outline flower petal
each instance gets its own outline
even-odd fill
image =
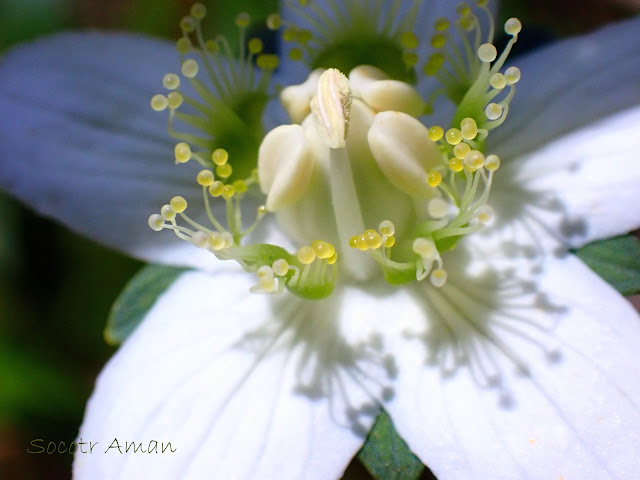
[[[149,229],[146,220],[173,196],[179,194],[200,204],[201,194],[195,181],[196,165],[175,166],[173,156],[173,146],[166,125],[166,114],[154,112],[148,104],[152,95],[160,91],[163,74],[178,70],[178,56],[171,44],[135,35],[91,32],[63,34],[37,41],[11,51],[0,63],[1,82],[0,87],[0,141],[3,147],[0,157],[0,185],[45,215],[53,217],[78,232],[145,260],[199,266],[206,265],[213,257],[177,240],[171,235],[158,234]]]
[[[640,467],[640,377],[634,374],[639,361],[640,319],[634,309],[621,297],[572,255],[560,260],[551,258],[544,264],[538,293],[527,283],[520,285],[520,294],[515,293],[513,278],[497,290],[468,277],[464,283],[455,278],[439,291],[427,291],[424,303],[429,312],[431,332],[421,338],[431,347],[426,353],[431,356],[425,365],[425,344],[403,342],[398,350],[399,374],[396,397],[387,407],[401,436],[440,479],[536,479],[540,478],[623,479],[633,478]],[[558,315],[557,324],[553,325],[553,314]],[[461,363],[463,353],[468,363]]]
[[[378,385],[369,385],[377,370],[384,374],[386,369],[370,355],[376,344],[357,325],[374,314],[373,306],[358,291],[347,291],[342,299],[346,308],[340,309],[340,296],[314,303],[285,294],[272,303],[272,297],[248,293],[251,277],[245,273],[212,275],[192,271],[181,276],[157,302],[139,328],[129,338],[101,373],[78,436],[84,441],[100,442],[94,454],[76,454],[73,478],[152,478],[157,479],[246,478],[319,479],[338,478],[363,441],[379,408],[368,392],[375,392]],[[170,442],[177,452],[159,455],[119,454],[116,448],[106,451],[116,437],[124,449],[124,442],[141,442],[146,449],[149,441]]]
[[[635,41],[640,35],[640,17],[606,27],[587,35],[558,42],[515,61],[522,73],[515,96],[511,103],[508,120],[488,138],[488,150],[498,149],[497,153],[506,159],[513,158],[540,147],[551,140],[613,113],[640,102],[640,42]]]
[[[494,233],[502,237],[510,237],[517,242],[577,247],[598,239],[606,238],[633,230],[640,226],[640,209],[635,207],[640,196],[640,165],[634,153],[640,148],[640,138],[637,134],[640,124],[640,107],[634,107],[601,120],[570,135],[565,136],[532,153],[507,164],[497,172],[491,203],[499,220]],[[512,231],[507,236],[502,228]]]

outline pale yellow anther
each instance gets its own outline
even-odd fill
[[[443,34],[436,34],[431,37],[430,42],[431,46],[436,49],[440,49],[446,45],[446,36]]]
[[[164,220],[161,215],[157,214],[151,214],[148,220],[148,224],[151,229],[155,231],[161,231],[164,227]]]
[[[269,132],[260,146],[258,153],[258,173],[261,190],[267,195],[266,208],[272,212],[295,203],[305,192],[310,181],[314,163],[312,152],[305,137],[303,129],[300,125],[282,125]]]
[[[504,88],[507,84],[507,81],[505,77],[506,76],[501,73],[496,73],[491,76],[489,81],[491,86],[496,89],[500,90]]]
[[[246,192],[248,188],[247,183],[243,180],[237,180],[232,183],[233,188],[235,189],[236,193],[244,193]]]
[[[355,235],[357,236],[352,236],[349,240],[349,245],[350,247],[355,249],[358,248],[359,238],[359,236]]]
[[[227,199],[227,200],[231,198],[235,195],[235,188],[231,185],[226,185],[223,187],[222,194],[223,198]]]
[[[190,40],[186,37],[182,37],[176,41],[176,49],[178,53],[183,55],[187,53],[191,50],[192,46]]]
[[[387,220],[383,220],[379,225],[378,230],[380,234],[386,237],[394,236],[395,232],[395,226],[392,221]]]
[[[315,119],[318,131],[325,142],[330,148],[346,148],[346,142],[352,97],[349,82],[346,76],[336,69],[328,69],[323,72],[318,80],[317,95],[311,100],[311,109]]]
[[[278,259],[273,262],[272,267],[273,271],[277,276],[281,277],[287,275],[289,269],[289,265],[287,261],[284,259]]]
[[[281,91],[280,96],[280,101],[287,112],[293,123],[301,123],[311,112],[310,101],[316,94],[318,86],[318,80],[324,70],[317,69],[312,72],[304,83],[297,85],[288,86]]]
[[[185,142],[180,142],[175,145],[174,152],[175,159],[176,163],[184,163],[188,162],[191,158],[192,154],[190,146]]]
[[[402,33],[400,38],[401,44],[404,48],[413,49],[417,48],[419,44],[417,36],[412,32],[408,31]]]
[[[334,251],[333,255],[326,260],[329,265],[331,265],[335,264],[338,258],[338,253]]]
[[[454,146],[453,152],[457,159],[463,159],[466,155],[471,149],[471,148],[467,143],[463,142],[460,143]]]
[[[491,103],[486,106],[485,110],[485,114],[488,120],[495,120],[501,117],[501,116],[503,112],[503,107],[500,105],[496,103]]]
[[[517,67],[513,66],[508,68],[507,68],[505,72],[505,78],[508,85],[512,85],[516,83],[520,80],[521,76],[521,72],[520,71]]]
[[[465,166],[475,171],[483,166],[485,161],[485,156],[480,151],[476,150],[471,150],[465,157],[464,162]]]
[[[460,129],[463,140],[473,140],[477,136],[478,130],[477,123],[473,118],[467,117],[462,120],[461,125],[461,129]]]
[[[447,280],[447,272],[443,269],[437,269],[432,272],[432,273],[430,277],[430,282],[431,280],[432,285],[438,288],[443,287]]]
[[[209,237],[209,243],[212,249],[218,251],[216,250],[220,250],[224,248],[226,242],[224,237],[221,233],[217,232],[213,232]]]
[[[200,248],[206,248],[209,244],[209,235],[201,231],[197,231],[192,235],[191,239],[191,243],[197,247]]]
[[[196,3],[191,6],[190,12],[191,16],[198,20],[202,20],[206,15],[207,10],[206,9],[205,5],[201,3]]]
[[[275,13],[269,14],[266,20],[266,25],[268,29],[273,30],[278,30],[282,24],[282,23],[281,19],[279,15]]]
[[[427,207],[427,211],[432,218],[439,219],[444,218],[447,214],[449,209],[449,205],[444,199],[436,197],[430,200]]]
[[[259,38],[253,38],[251,39],[250,39],[247,46],[250,53],[255,54],[256,54],[260,53],[263,49],[264,45],[261,39]]]
[[[486,157],[484,166],[487,170],[492,172],[496,170],[500,167],[500,160],[498,156],[494,154],[491,154]]]
[[[220,181],[214,181],[209,187],[209,194],[213,197],[218,197],[222,195],[224,187],[225,187],[224,183]]]
[[[187,202],[183,197],[179,196],[174,196],[170,201],[170,205],[172,210],[177,213],[181,213],[185,211],[187,207]]]
[[[171,92],[167,95],[168,104],[168,107],[173,110],[174,110],[178,108],[182,105],[183,101],[183,97],[179,92],[175,91]]]
[[[316,256],[315,252],[312,248],[308,246],[304,246],[299,249],[296,256],[301,263],[305,265],[311,264],[315,260]]]
[[[183,62],[181,67],[181,71],[184,76],[188,78],[193,78],[197,75],[199,68],[199,64],[193,59],[188,59]]]
[[[180,26],[181,30],[185,33],[190,33],[194,31],[196,27],[197,24],[196,19],[190,16],[186,16],[182,18],[180,22]]]
[[[168,101],[166,97],[164,95],[158,94],[153,96],[150,103],[153,110],[158,111],[162,111],[166,109],[168,105]]]
[[[225,164],[217,166],[216,169],[216,173],[219,177],[223,178],[227,178],[231,175],[233,170],[231,165],[229,163],[225,163]]]
[[[438,126],[432,126],[428,131],[428,135],[430,139],[434,142],[436,142],[442,139],[444,135],[444,131],[442,127]]]
[[[426,174],[441,164],[441,154],[436,144],[429,139],[428,132],[425,126],[412,116],[399,112],[389,111],[377,114],[368,133],[368,143],[376,162],[389,181],[399,189],[412,196],[426,198],[433,196],[433,191],[425,181]]]
[[[364,234],[358,236],[357,245],[358,249],[362,251],[366,251],[370,248],[369,247],[367,243],[367,240]]]
[[[478,221],[484,224],[490,222],[494,214],[493,210],[490,206],[485,204],[479,207],[476,211],[476,217]]]
[[[394,246],[395,242],[395,236],[390,236],[385,239],[384,247],[385,246],[386,248],[390,248]]]
[[[164,220],[170,221],[174,219],[176,215],[176,213],[171,207],[168,203],[161,208],[161,215]]]
[[[180,79],[177,74],[170,73],[166,73],[168,74],[165,74],[162,81],[164,88],[171,90],[174,90],[180,86]]]
[[[244,12],[240,13],[236,16],[235,21],[236,25],[241,28],[245,28],[249,26],[251,19],[250,20],[250,16],[247,12]]]
[[[439,18],[434,22],[434,26],[437,31],[445,31],[449,29],[450,23],[448,19],[443,17],[440,18]]]
[[[279,64],[279,57],[274,54],[261,54],[256,58],[256,63],[257,67],[263,70],[267,70],[271,71],[276,69]]]
[[[256,273],[257,275],[259,280],[268,279],[273,279],[274,275],[274,272],[272,268],[268,266],[264,265],[260,267],[259,267]]]
[[[382,237],[376,230],[370,229],[365,231],[363,235],[367,246],[370,249],[375,249],[379,248],[382,244]]]
[[[424,237],[419,237],[414,240],[412,247],[413,251],[417,254],[424,259],[429,260],[433,260],[438,256],[438,252],[435,244],[432,239],[422,238]]]
[[[197,182],[202,186],[210,186],[214,181],[214,173],[209,170],[202,170],[198,173],[197,178]]]
[[[521,30],[522,29],[522,25],[520,21],[516,18],[510,18],[505,22],[504,29],[507,34],[514,36],[518,34]]]
[[[497,50],[494,45],[489,43],[485,43],[480,46],[477,51],[478,56],[482,62],[489,63],[494,61],[497,57]]]
[[[212,152],[212,160],[215,165],[220,166],[226,164],[229,156],[228,153],[225,149],[219,148]]]
[[[445,137],[446,141],[451,145],[455,145],[461,142],[463,137],[460,130],[456,128],[451,128],[446,132]]]

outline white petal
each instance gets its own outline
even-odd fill
[[[512,158],[540,147],[552,139],[569,132],[605,116],[640,102],[640,43],[636,40],[640,35],[640,17],[607,27],[585,36],[559,42],[535,52],[513,63],[521,69],[522,77],[511,105],[507,121],[490,135],[488,142],[489,151],[495,146],[504,159]]]
[[[606,238],[633,230],[640,226],[640,210],[637,205],[640,194],[640,163],[635,152],[640,151],[640,107],[636,107],[611,116],[553,142],[506,165],[497,172],[490,202],[494,208],[499,222],[495,227],[498,235],[508,237],[517,242],[533,242],[547,246],[551,244],[576,247],[597,239]],[[502,228],[512,231],[506,235]]]
[[[405,338],[398,349],[399,375],[396,397],[387,407],[400,434],[439,479],[561,479],[577,478],[588,480],[635,478],[640,467],[640,379],[635,373],[640,360],[640,318],[627,302],[573,256],[561,260],[551,259],[543,266],[542,281],[538,286],[548,297],[536,293],[530,284],[521,285],[523,291],[503,283],[501,290],[458,275],[439,291],[428,290],[422,303],[429,314],[431,331],[408,342]],[[468,364],[445,360],[456,350],[467,354]]]
[[[80,34],[64,34],[40,40],[13,50],[0,62],[0,125],[0,141],[3,147],[0,157],[0,185],[45,215],[53,217],[76,231],[110,246],[147,260],[201,266],[211,261],[211,256],[182,244],[173,235],[151,231],[145,221],[174,195],[181,195],[201,206],[201,194],[194,180],[198,170],[194,164],[175,166],[173,156],[173,142],[168,134],[166,113],[153,112],[149,104],[151,96],[162,91],[161,79],[165,73],[178,70],[178,57],[172,44],[134,35],[91,32]]]
[[[77,453],[73,478],[170,479],[233,478],[325,479],[338,478],[363,441],[379,407],[367,392],[378,396],[379,385],[369,382],[379,371],[385,379],[388,371],[375,356],[376,338],[361,327],[375,315],[375,302],[353,290],[324,301],[310,302],[286,295],[271,303],[272,297],[248,293],[252,278],[246,272],[214,276],[195,272],[184,274],[156,303],[143,323],[114,356],[100,376],[86,412],[79,436],[85,441],[101,442],[92,455]],[[113,449],[104,453],[115,437],[120,442],[170,442],[177,452],[154,455],[122,454]]]

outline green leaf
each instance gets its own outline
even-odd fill
[[[629,295],[640,293],[640,242],[635,236],[627,235],[592,243],[576,251],[576,255],[594,271],[623,295]]]
[[[105,340],[112,345],[117,345],[123,342],[136,328],[161,294],[187,269],[169,266],[149,265],[143,268],[129,282],[112,307],[104,334]]]
[[[420,461],[410,450],[404,441],[396,431],[388,414],[384,411],[379,414],[373,427],[364,445],[358,454],[358,458],[374,477],[379,480],[416,480],[421,474],[425,467]]]

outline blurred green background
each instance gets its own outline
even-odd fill
[[[66,479],[70,477],[71,454],[29,455],[30,440],[37,439],[71,442],[75,436],[96,375],[114,350],[103,341],[102,332],[111,304],[127,281],[141,267],[140,263],[77,236],[49,221],[41,218],[0,192],[0,479]],[[61,30],[91,28],[131,30],[167,38],[178,38],[180,17],[188,12],[192,0],[0,0],[0,52],[20,42]],[[532,45],[560,36],[587,31],[597,26],[639,12],[640,2],[635,0],[593,0],[581,2],[580,12],[576,12],[575,2],[567,0],[513,0],[503,2],[505,13],[519,16],[525,24],[521,43]],[[249,11],[257,19],[276,8],[276,0],[218,0],[207,3],[210,31],[222,32],[232,27],[232,18],[241,10]],[[361,465],[354,460],[345,478],[369,478]]]

